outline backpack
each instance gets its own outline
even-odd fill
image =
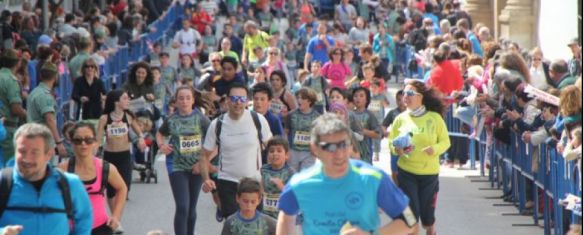
[[[90,193],[88,192],[89,195],[97,194],[104,195],[105,190],[108,183],[108,177],[110,165],[110,163],[104,160],[102,160],[102,176],[100,189],[98,193]],[[75,159],[74,157],[69,159],[67,168],[67,172],[72,173],[74,173],[75,169]]]
[[[13,168],[3,168],[0,174],[0,219],[4,211],[7,210],[30,211],[36,213],[41,213],[45,214],[50,213],[65,213],[69,221],[71,227],[70,234],[74,234],[74,212],[71,194],[69,184],[64,174],[60,169],[55,169],[59,175],[58,183],[59,188],[63,196],[63,198],[65,209],[60,209],[49,207],[24,207],[20,206],[14,207],[8,207],[8,202],[12,188],[13,174]]]
[[[250,111],[255,126],[257,130],[258,139],[261,146],[261,150],[263,150],[265,146],[264,145],[262,139],[263,139],[261,131],[261,124],[259,118],[258,113],[253,111]],[[216,136],[216,141],[217,147],[220,152],[220,136],[222,129],[222,125],[224,117],[227,113],[222,113],[218,118],[215,130]]]

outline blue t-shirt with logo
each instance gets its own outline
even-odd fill
[[[394,218],[402,214],[408,206],[409,199],[390,179],[383,171],[359,160],[350,160],[348,173],[341,178],[333,179],[326,176],[323,172],[323,165],[319,162],[310,168],[294,175],[281,194],[279,201],[279,209],[288,215],[296,215],[300,210],[304,216],[303,234],[339,234],[342,226],[348,222],[353,226],[357,226],[363,230],[368,231],[376,230],[380,224],[380,220],[377,208],[381,208],[389,217]]]
[[[322,40],[320,40],[318,36],[314,36],[308,43],[307,48],[307,53],[310,53],[312,56],[311,61],[318,61],[323,65],[327,62],[329,61],[328,50],[333,48],[335,44],[335,43],[334,39],[330,36],[326,35],[326,39],[327,39],[330,46],[330,48],[327,47]]]

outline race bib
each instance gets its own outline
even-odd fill
[[[382,107],[381,101],[377,100],[372,100],[369,105],[368,107],[369,111],[373,112],[377,112],[381,111]]]
[[[191,136],[180,136],[179,139],[180,148],[179,152],[183,155],[195,153],[200,151],[201,147],[201,136],[199,135],[193,135]]]
[[[322,93],[318,93],[317,96],[317,101],[320,102],[324,100],[324,97]]]
[[[310,144],[310,134],[309,132],[301,131],[296,131],[294,139],[294,145],[299,146],[306,146]]]
[[[283,108],[283,104],[275,102],[272,102],[270,106],[270,109],[272,113],[278,114],[282,112]]]
[[[274,194],[264,193],[263,202],[263,210],[267,212],[272,212],[277,213],[278,211],[278,202],[279,196],[278,194]]]
[[[108,125],[107,130],[108,136],[113,137],[121,137],[127,135],[128,133],[129,132],[127,123],[113,123]]]

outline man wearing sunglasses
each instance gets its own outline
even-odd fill
[[[237,187],[239,180],[245,177],[257,179],[261,179],[260,171],[262,163],[262,157],[261,155],[262,147],[272,136],[267,120],[261,115],[246,110],[248,99],[248,90],[246,86],[239,83],[234,83],[229,89],[227,95],[227,99],[228,112],[212,121],[207,131],[204,142],[201,163],[201,175],[203,179],[203,191],[208,192],[216,189],[218,192],[223,217],[226,218],[235,213],[238,209],[238,205],[236,201]],[[209,164],[215,150],[219,151],[216,157],[219,158],[218,180],[216,182],[209,178]],[[221,126],[217,128],[219,121]]]
[[[385,172],[366,163],[356,160],[350,160],[350,155],[352,148],[350,128],[336,114],[328,113],[321,116],[312,123],[310,149],[319,161],[314,166],[294,175],[284,189],[280,197],[278,206],[280,210],[277,227],[277,235],[295,234],[295,217],[301,210],[304,218],[303,229],[303,234],[407,234],[416,223],[416,219],[408,205],[409,200],[401,190],[396,187]],[[380,220],[377,208],[381,208],[386,214],[392,218],[392,222],[380,227]]]

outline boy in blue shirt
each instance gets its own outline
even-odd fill
[[[327,113],[315,120],[312,126],[311,133],[310,149],[320,161],[312,167],[294,175],[284,189],[279,200],[280,213],[278,219],[277,234],[293,234],[295,227],[295,217],[301,210],[304,218],[303,234],[338,234],[342,233],[399,234],[408,234],[416,223],[416,219],[408,205],[409,200],[405,194],[393,184],[389,177],[381,170],[361,161],[349,159],[352,147],[349,127],[336,114]],[[386,214],[392,218],[392,222],[380,227],[380,220],[377,208],[381,208]]]
[[[236,200],[239,206],[239,211],[229,217],[225,222],[221,235],[257,234],[275,234],[276,222],[274,219],[256,210],[261,201],[261,186],[259,181],[249,178],[242,178],[238,186]]]

